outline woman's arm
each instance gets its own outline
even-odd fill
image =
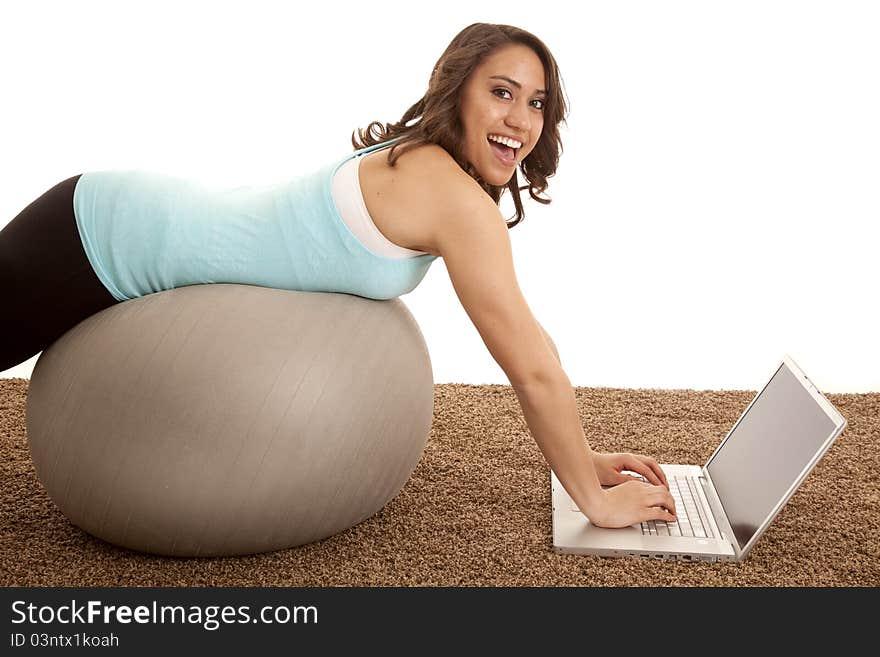
[[[662,469],[655,459],[637,454],[625,453],[608,453],[592,452],[593,464],[601,485],[617,485],[639,477],[623,473],[627,471],[637,473],[651,483],[669,488],[668,482]],[[556,346],[542,325],[538,323],[546,342],[561,365],[561,361]]]
[[[549,335],[540,323],[536,321],[548,345],[551,349],[558,362],[559,362],[561,366],[561,360],[554,342],[552,340]]]
[[[439,214],[431,224],[437,227],[431,240],[443,259],[458,297],[494,359],[504,371],[517,395],[530,431],[546,460],[574,501],[594,523],[606,526],[623,526],[650,519],[671,520],[673,516],[658,506],[675,507],[670,494],[663,488],[633,481],[605,491],[601,487],[578,412],[573,389],[561,366],[557,352],[532,314],[519,288],[514,270],[511,245],[507,226],[497,206],[474,184],[472,190],[458,186],[459,194],[447,193],[433,205]]]

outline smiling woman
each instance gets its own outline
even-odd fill
[[[506,185],[515,173],[515,167],[529,155],[541,137],[544,123],[544,100],[547,94],[543,88],[545,76],[543,64],[533,50],[523,45],[511,45],[496,50],[477,67],[464,86],[460,113],[463,130],[464,153],[484,181],[495,186]],[[487,143],[492,153],[487,153]],[[509,74],[498,74],[507,70]]]
[[[409,293],[420,283],[434,259],[442,257],[459,300],[490,352],[514,387],[533,438],[566,491],[595,525],[624,526],[647,520],[671,520],[674,503],[661,470],[654,459],[630,454],[594,454],[587,444],[571,386],[552,341],[533,315],[518,285],[508,230],[524,219],[521,190],[543,205],[551,202],[543,195],[558,166],[561,146],[559,128],[568,112],[557,62],[541,39],[517,27],[477,23],[457,34],[432,69],[426,93],[394,124],[375,121],[351,134],[355,152],[323,163],[310,174],[260,188],[237,187],[220,191],[168,176],[138,171],[92,171],[66,180],[29,206],[0,232],[0,271],[4,298],[10,299],[8,337],[0,346],[0,371],[40,352],[87,317],[120,302],[179,287],[223,283],[390,299]],[[509,191],[517,212],[510,223],[501,215],[498,203]],[[634,471],[651,482],[636,481],[622,474],[623,469]]]
[[[570,382],[562,369],[556,347],[531,312],[516,280],[508,231],[525,217],[519,192],[527,188],[532,199],[547,205],[551,200],[540,196],[547,188],[547,179],[556,172],[561,148],[559,127],[568,112],[559,71],[553,55],[539,38],[521,29],[505,25],[472,24],[457,35],[434,66],[426,93],[395,123],[372,122],[351,137],[355,148],[391,146],[388,151],[366,156],[359,179],[366,208],[376,227],[391,240],[441,256],[460,302],[517,393],[530,431],[559,480],[594,524],[624,526],[646,519],[673,520],[674,504],[662,471],[653,458],[629,454],[594,454],[586,443]],[[504,191],[510,192],[517,212],[511,223],[501,217],[498,205]],[[631,480],[622,470],[636,471],[652,483]],[[529,184],[519,187],[518,170]]]
[[[514,26],[477,23],[464,28],[450,43],[433,68],[426,93],[395,123],[372,122],[351,139],[355,148],[396,140],[386,159],[392,167],[400,155],[421,145],[438,144],[497,204],[506,188],[511,195],[517,212],[509,227],[517,225],[525,216],[519,191],[527,189],[532,199],[545,205],[551,201],[540,196],[548,187],[547,179],[556,173],[562,146],[559,128],[565,120],[567,106],[559,67],[548,47],[535,35]],[[485,149],[489,138],[513,148],[515,152],[498,149],[501,170]],[[529,184],[520,188],[515,174],[517,165]]]

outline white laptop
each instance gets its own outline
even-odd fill
[[[695,561],[742,561],[771,522],[846,426],[846,420],[816,388],[790,357],[786,356],[762,390],[755,397],[704,466],[661,464],[675,499],[677,523],[653,521],[618,529],[601,528],[591,524],[579,510],[551,470],[553,547],[556,552],[618,557],[630,557]]]

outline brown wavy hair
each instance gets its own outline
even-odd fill
[[[524,214],[520,191],[527,190],[533,200],[548,205],[552,199],[539,197],[548,187],[547,179],[555,174],[562,149],[559,126],[565,119],[568,111],[560,73],[554,57],[542,41],[527,31],[508,25],[475,23],[462,30],[450,43],[433,68],[427,91],[421,99],[410,107],[396,123],[371,122],[365,129],[358,129],[352,133],[352,143],[355,150],[396,139],[400,139],[389,149],[388,162],[393,167],[400,154],[422,144],[438,144],[452,156],[461,168],[474,178],[495,203],[499,204],[505,188],[511,193],[517,213],[507,225],[510,229],[524,219]],[[509,44],[522,44],[532,49],[542,62],[546,78],[547,94],[544,105],[544,126],[538,143],[518,167],[529,184],[519,187],[516,171],[506,186],[491,185],[481,179],[462,153],[463,129],[460,119],[462,89],[471,72],[493,51]]]

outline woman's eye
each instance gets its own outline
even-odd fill
[[[503,88],[498,88],[493,90],[493,93],[499,97],[506,99],[512,99],[512,94],[509,89]],[[545,99],[534,99],[532,102],[533,106],[538,109],[543,110],[545,106]]]

